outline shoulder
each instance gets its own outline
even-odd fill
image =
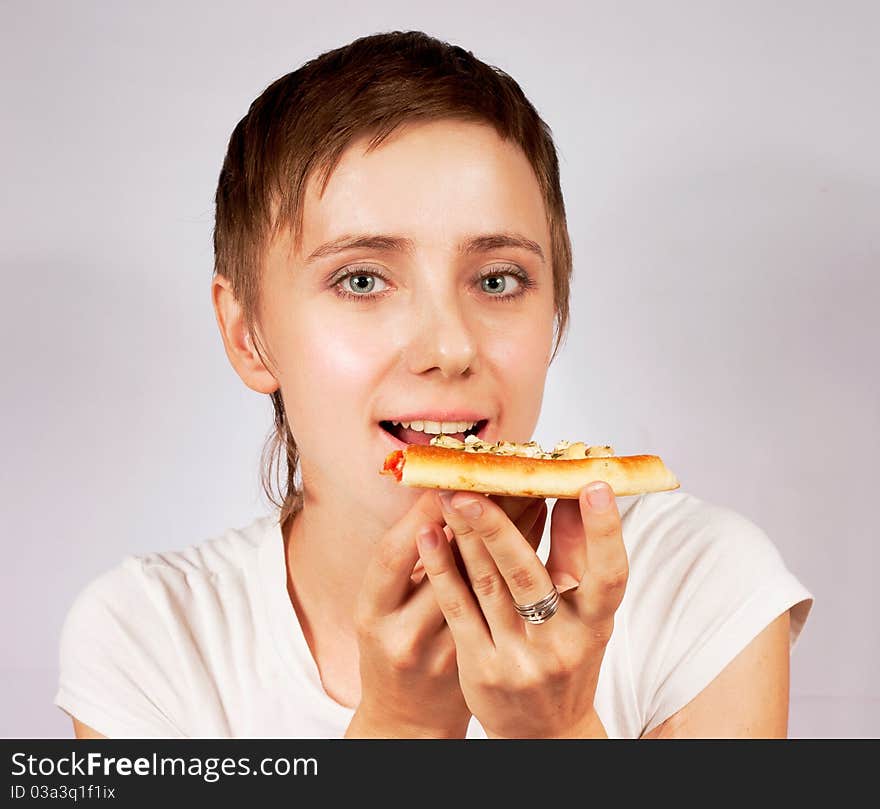
[[[786,574],[784,562],[777,547],[764,530],[747,517],[730,508],[704,501],[686,492],[647,494],[637,499],[622,517],[622,530],[630,562],[630,584],[634,590],[647,590],[659,596],[664,590],[671,596],[684,596],[702,582],[753,582]]]
[[[648,494],[635,501],[622,517],[622,528],[630,562],[630,574],[620,613],[626,623],[634,684],[645,724],[655,725],[688,702],[773,621],[791,609],[790,642],[792,648],[803,627],[812,604],[812,596],[786,566],[776,545],[758,525],[733,509],[703,501],[685,492]]]
[[[669,613],[688,606],[710,603],[722,605],[722,609],[767,590],[788,593],[803,589],[788,569],[777,547],[765,531],[747,517],[730,508],[707,502],[685,492],[644,494],[622,515],[622,528],[630,564],[630,575],[627,590],[632,591],[629,606],[634,613],[651,613],[657,621],[675,617]],[[659,612],[657,608],[662,605],[667,612]]]
[[[203,543],[180,550],[129,556],[88,583],[77,595],[65,617],[60,640],[60,682],[55,704],[106,736],[148,735],[184,735],[176,723],[189,699],[181,675],[185,671],[191,680],[199,666],[210,666],[210,650],[225,647],[221,635],[249,620],[252,593],[259,590],[257,557],[262,546],[274,536],[272,518],[264,516],[243,529],[233,529]]]
[[[268,515],[257,519],[245,527],[229,529],[220,535],[179,550],[150,553],[129,558],[128,562],[146,582],[184,580],[192,583],[230,580],[239,578],[250,568],[261,548],[266,542],[279,535],[280,530],[275,515]]]
[[[778,554],[775,547],[761,528],[745,516],[730,508],[705,501],[685,492],[678,491],[647,494],[637,497],[622,516],[623,526],[629,529],[630,537],[625,537],[630,553],[638,555],[652,555],[658,552],[693,553],[719,548],[718,543],[737,541],[755,550],[772,555]]]
[[[240,589],[248,584],[247,579],[255,565],[261,545],[271,537],[273,525],[271,517],[262,517],[244,528],[230,529],[221,535],[179,550],[154,552],[126,557],[117,565],[94,578],[78,594],[68,614],[67,623],[84,615],[92,619],[100,612],[119,620],[136,615],[139,622],[159,614],[163,602],[185,600],[187,609],[195,608],[201,598],[210,597],[212,592]]]

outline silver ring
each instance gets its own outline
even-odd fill
[[[539,624],[543,623],[553,616],[557,611],[560,599],[559,593],[554,585],[553,590],[545,597],[531,604],[521,605],[514,602],[514,606],[518,614],[526,621],[533,624]]]

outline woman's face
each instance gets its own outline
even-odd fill
[[[322,197],[313,176],[305,194],[302,248],[294,251],[289,233],[275,242],[270,250],[263,288],[262,334],[277,365],[275,372],[301,458],[307,505],[343,506],[390,524],[406,511],[421,492],[400,487],[393,478],[379,475],[386,454],[400,446],[379,424],[416,415],[489,419],[483,438],[529,441],[538,418],[553,340],[554,303],[549,230],[538,181],[520,148],[502,141],[488,125],[445,121],[407,125],[365,156],[366,138],[355,142],[343,156]],[[531,243],[535,249],[484,238],[501,234]],[[339,250],[340,242],[368,236],[373,242]]]

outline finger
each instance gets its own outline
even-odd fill
[[[542,539],[545,520],[547,514],[546,501],[541,498],[531,498],[509,497],[504,499],[516,502],[520,504],[518,508],[511,510],[517,513],[514,523],[533,548],[537,550]],[[467,570],[463,565],[451,527],[447,524],[442,527],[448,540],[452,541],[453,552],[456,556],[456,561],[460,562],[459,569],[469,582]],[[412,572],[411,579],[414,584],[419,584],[425,577],[423,564],[419,558]],[[540,515],[540,528],[536,533],[534,528]],[[509,517],[514,518],[507,511]],[[489,498],[494,499],[495,495]]]
[[[550,550],[546,567],[554,583],[561,590],[567,590],[578,585],[586,570],[587,560],[587,544],[584,524],[581,514],[578,501],[570,499],[559,499],[554,506],[551,521],[551,533]]]
[[[420,556],[416,566],[420,573],[418,581],[413,581],[416,586],[411,589],[411,594],[396,614],[407,626],[420,628],[420,635],[429,636],[447,627],[446,621],[432,586],[428,579]],[[451,551],[458,571],[469,587],[470,583],[463,558],[458,548],[451,528],[446,524],[443,528],[443,533]]]
[[[519,531],[533,548],[537,550],[544,532],[543,521],[536,540],[533,536],[534,525],[541,511],[541,506],[546,502],[542,499],[532,499],[524,509],[516,509],[521,512],[514,523]],[[443,526],[443,532],[450,541],[450,546],[460,573],[469,586],[471,585],[470,575],[462,557],[460,548],[455,540],[455,533],[448,524]],[[424,567],[420,559],[416,564],[416,568],[421,570],[423,578],[424,574]],[[509,499],[523,500],[522,497]],[[544,512],[545,516],[547,512],[546,506]],[[440,495],[445,494],[441,490]]]
[[[546,501],[542,498],[531,498],[495,495],[489,495],[488,499],[498,505],[505,513],[510,520],[536,550],[544,530],[538,536],[537,542],[528,539]],[[450,500],[455,491],[445,490],[439,491],[442,508],[445,499]],[[444,528],[448,536],[453,537],[454,533],[448,524]],[[448,507],[443,509],[444,519],[448,516],[449,511]],[[546,514],[546,507],[543,512]]]
[[[410,576],[412,582],[415,584],[421,583],[425,578],[424,565],[419,557]],[[451,529],[448,525],[444,525],[443,530],[448,540],[454,539],[454,535]]]
[[[459,492],[450,499],[450,509],[444,508],[444,517],[452,527],[460,544],[478,537],[491,555],[513,598],[517,603],[526,604],[542,599],[554,588],[549,575],[532,547],[496,505],[483,496],[469,492]],[[477,506],[471,513],[467,509],[471,506]]]
[[[468,649],[475,653],[493,643],[490,634],[479,608],[456,566],[451,548],[437,528],[428,525],[418,534],[418,548],[429,580],[442,613],[459,649]]]
[[[437,595],[426,573],[423,579],[414,590],[411,596],[399,610],[398,614],[400,618],[407,626],[420,628],[420,635],[423,630],[426,637],[432,635],[446,626],[446,619],[439,605]]]
[[[516,524],[521,517],[538,502],[542,499],[538,498],[501,495],[488,495],[488,498],[502,509],[511,521]]]
[[[580,615],[589,624],[602,628],[611,621],[623,598],[629,571],[627,554],[623,538],[619,512],[613,492],[605,482],[597,482],[584,487],[579,494],[579,503],[586,541],[586,570],[578,588],[573,594]]]
[[[506,633],[522,634],[522,622],[514,609],[510,591],[491,554],[482,540],[454,510],[445,506],[446,502],[451,501],[454,492],[442,491],[439,496],[444,506],[444,518],[456,536],[455,542],[463,559],[470,585],[492,634],[493,642],[497,645]],[[506,516],[499,508],[499,519],[506,520]],[[520,520],[528,519],[528,515],[521,515]]]
[[[445,618],[440,608],[432,586],[427,578],[421,558],[417,566],[421,569],[422,578],[413,589],[413,593],[400,610],[406,621],[411,621],[416,625],[423,625],[428,628],[434,627],[438,630],[446,626]],[[473,586],[466,565],[451,528],[447,524],[443,530],[449,544],[457,570],[468,588],[473,594]]]
[[[439,526],[443,525],[443,518],[435,490],[428,490],[418,498],[410,510],[394,525],[390,528],[375,547],[366,567],[360,597],[364,606],[375,616],[387,615],[395,611],[407,597],[412,587],[411,576],[419,556],[416,540],[417,531],[424,525],[433,523]]]
[[[410,625],[419,626],[424,626],[428,633],[439,631],[446,627],[445,618],[440,608],[432,586],[427,576],[420,556],[416,566],[418,578],[414,574],[411,578],[416,586],[412,589],[412,593],[399,612],[402,619]],[[453,531],[448,525],[443,525],[443,534],[451,549],[459,572],[466,576],[464,563],[456,546]]]
[[[546,501],[542,498],[498,495],[488,495],[489,499],[496,503],[516,526],[524,536],[528,539],[531,528],[540,510],[540,505]],[[537,550],[541,538],[539,535],[537,543],[530,543]]]

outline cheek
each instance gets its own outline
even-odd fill
[[[308,324],[292,342],[297,348],[296,355],[289,364],[294,377],[327,393],[334,390],[353,392],[372,381],[379,366],[387,354],[387,349],[376,330],[358,328],[339,319],[334,322],[332,327],[318,322]]]
[[[533,316],[519,319],[515,324],[507,324],[493,331],[487,356],[491,358],[492,364],[503,370],[506,378],[521,380],[532,380],[545,377],[553,338],[553,323],[552,318]]]
[[[493,377],[498,380],[504,414],[505,429],[508,434],[504,436],[507,440],[524,441],[530,440],[541,409],[553,338],[551,321],[549,329],[538,317],[521,323],[519,330],[507,330],[494,336],[492,345],[487,355],[494,370]]]
[[[285,399],[289,401],[289,418],[302,455],[304,468],[308,467],[313,475],[318,468],[333,468],[338,475],[338,459],[345,456],[355,441],[362,440],[363,421],[357,414],[368,412],[377,378],[388,350],[376,334],[338,318],[330,329],[328,322],[315,311],[310,318],[298,320],[296,327],[284,341],[290,348],[284,359]]]

